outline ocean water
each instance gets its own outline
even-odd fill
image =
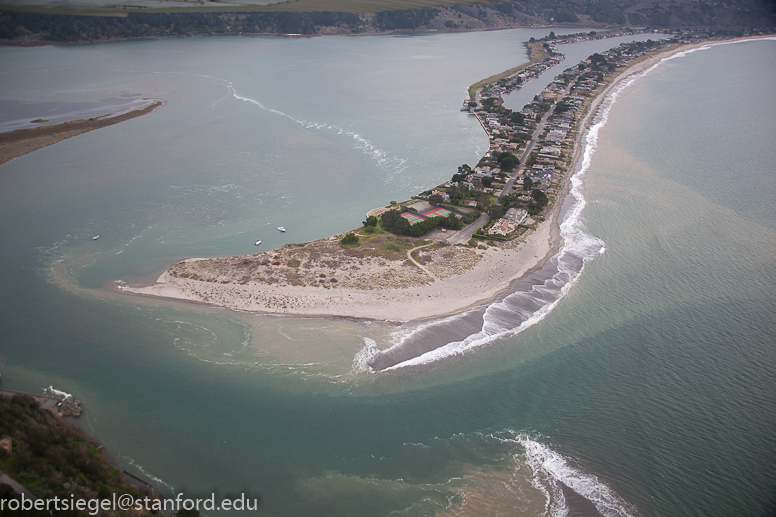
[[[584,268],[556,286],[565,293],[536,323],[423,365],[370,374],[364,356],[401,343],[418,325],[259,316],[194,305],[118,295],[110,289],[117,281],[145,283],[178,257],[251,253],[258,237],[271,247],[325,236],[357,226],[366,210],[441,182],[461,163],[477,161],[488,143],[477,122],[457,110],[468,84],[526,60],[521,42],[549,31],[520,30],[470,34],[317,39],[219,38],[147,41],[26,49],[0,49],[3,120],[36,118],[153,96],[168,103],[153,114],[71,139],[0,166],[0,231],[6,244],[0,257],[0,363],[5,387],[39,392],[48,387],[74,394],[87,408],[79,423],[98,437],[121,465],[167,492],[261,495],[260,515],[764,515],[771,511],[776,480],[776,373],[774,303],[776,228],[774,160],[776,41],[764,40],[709,47],[667,61],[623,89],[589,139],[589,157],[567,210],[569,252],[585,243]]]

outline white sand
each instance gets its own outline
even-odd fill
[[[200,302],[222,307],[254,312],[315,316],[336,316],[375,319],[400,322],[454,313],[489,300],[544,262],[557,242],[551,242],[553,225],[546,222],[513,249],[493,247],[476,251],[482,257],[477,264],[461,274],[446,277],[435,281],[429,278],[427,285],[416,285],[405,288],[379,289],[356,289],[337,286],[328,288],[309,286],[282,285],[250,282],[246,284],[206,282],[173,276],[167,271],[160,276],[155,285],[144,287],[121,287],[124,292]],[[469,248],[451,247],[446,249],[464,253]]]

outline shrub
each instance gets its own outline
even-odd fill
[[[359,237],[352,233],[347,233],[339,242],[343,245],[357,245],[359,241]]]

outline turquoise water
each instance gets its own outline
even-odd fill
[[[0,363],[5,387],[39,392],[50,384],[83,400],[87,410],[80,423],[101,439],[119,463],[165,489],[192,494],[249,492],[262,495],[262,515],[562,515],[569,507],[587,515],[759,515],[767,512],[776,484],[774,323],[774,226],[774,40],[715,46],[668,61],[622,91],[600,132],[584,185],[586,234],[601,241],[606,251],[588,264],[576,284],[543,320],[519,334],[435,363],[424,370],[368,374],[353,365],[368,340],[386,348],[414,329],[348,321],[268,317],[118,295],[103,286],[146,281],[178,257],[250,253],[257,237],[272,247],[316,238],[357,226],[366,210],[443,181],[459,163],[476,161],[488,143],[477,123],[457,110],[468,84],[526,59],[521,42],[544,31],[525,30],[452,35],[317,39],[227,38],[145,41],[35,49],[0,49],[2,100],[32,120],[53,103],[64,111],[111,99],[162,98],[168,105],[152,114],[63,142],[0,166],[0,229],[6,244],[0,257]]]

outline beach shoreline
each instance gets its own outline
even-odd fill
[[[172,276],[169,267],[153,285],[138,287],[120,285],[112,288],[124,293],[198,303],[216,307],[254,313],[324,318],[331,317],[399,323],[450,315],[466,311],[491,300],[510,289],[517,283],[542,267],[561,248],[558,226],[542,223],[526,240],[510,248],[464,249],[478,256],[476,265],[456,274],[434,281],[417,278],[420,268],[414,267],[415,273],[410,286],[401,288],[355,288],[338,285],[323,287],[253,283],[247,285],[223,284],[221,278],[207,282]],[[397,282],[407,278],[401,269],[409,269],[400,263],[388,270],[386,265],[361,264],[361,276],[367,268],[379,278],[390,277],[385,282]],[[454,247],[436,248],[431,254],[439,259],[431,268],[436,271],[443,267],[444,253]],[[188,259],[178,264],[216,261],[220,259]],[[272,254],[285,249],[266,252]]]
[[[557,198],[545,220],[526,236],[509,243],[472,249],[458,246],[434,249],[430,254],[431,267],[436,264],[434,254],[443,255],[447,251],[476,253],[475,263],[455,274],[440,278],[421,278],[416,275],[406,286],[392,287],[384,285],[349,287],[347,282],[323,286],[305,283],[298,285],[269,282],[236,281],[235,273],[224,270],[226,259],[187,259],[168,268],[153,285],[132,287],[121,285],[116,288],[124,293],[200,303],[216,307],[255,313],[310,317],[339,317],[400,323],[454,315],[487,303],[508,292],[519,282],[544,266],[563,246],[560,226],[563,207],[571,189],[571,179],[578,169],[583,152],[583,141],[601,104],[614,88],[629,76],[643,71],[667,57],[709,43],[701,42],[664,49],[638,58],[617,74],[591,98],[578,124],[572,161]],[[377,279],[381,267],[391,279],[401,278],[405,271],[402,267],[364,262],[363,258],[358,265],[349,266],[360,270],[359,275]],[[232,259],[259,263],[287,248]],[[263,263],[283,266],[290,257],[275,255],[276,262]],[[207,278],[190,272],[209,271]],[[314,242],[339,241],[331,237]],[[339,274],[320,269],[322,275]],[[182,268],[176,273],[175,267]]]

